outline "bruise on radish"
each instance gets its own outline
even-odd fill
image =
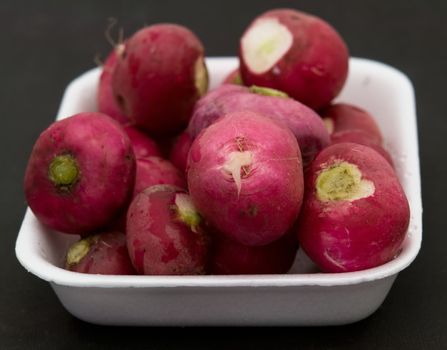
[[[262,245],[267,244],[279,238],[291,227],[300,210],[303,192],[303,177],[300,151],[294,136],[286,127],[260,115],[246,111],[227,114],[206,129],[194,140],[189,153],[187,174],[188,184],[191,196],[198,209],[210,224],[229,238],[247,245]]]

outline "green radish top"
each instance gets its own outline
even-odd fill
[[[193,232],[197,232],[197,230],[202,220],[200,215],[192,202],[190,196],[184,193],[177,193],[175,197],[175,203],[179,220],[180,220],[190,227]]]
[[[79,176],[79,168],[76,159],[72,156],[68,154],[55,156],[50,164],[49,169],[49,178],[53,183],[56,186],[63,189],[68,189],[78,180]]]
[[[375,190],[374,183],[368,180],[362,179],[362,174],[357,166],[346,161],[342,161],[331,165],[321,171],[316,180],[316,185],[317,197],[322,201],[339,201],[343,200],[352,201],[367,197],[373,194]]]
[[[196,88],[197,91],[199,96],[202,96],[207,92],[208,88],[209,79],[208,76],[208,72],[203,58],[202,56],[197,59],[197,60],[195,64],[194,75],[194,80]]]
[[[92,245],[98,241],[99,237],[98,235],[94,235],[80,240],[71,245],[67,253],[66,262],[67,267],[78,264],[89,252]]]
[[[249,87],[249,92],[261,95],[277,97],[288,98],[289,96],[285,93],[279,90],[274,89],[265,87],[261,87],[256,85],[253,85]]]
[[[233,84],[238,85],[244,85],[243,82],[242,78],[240,74],[240,73],[236,75],[235,75],[232,81]]]

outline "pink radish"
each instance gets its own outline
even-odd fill
[[[124,49],[124,45],[120,44],[110,53],[105,62],[102,69],[98,86],[97,97],[98,111],[107,115],[118,121],[119,123],[124,124],[129,123],[129,118],[124,115],[121,111],[115,100],[112,88],[112,78],[114,70],[116,65],[117,59],[117,51],[120,51]]]
[[[306,195],[299,222],[298,237],[301,246],[307,254],[324,272],[341,272],[361,270],[381,265],[393,259],[398,253],[408,229],[410,213],[408,201],[402,188],[392,168],[385,159],[369,147],[351,143],[339,143],[324,149],[313,162],[306,174]]]
[[[174,165],[185,175],[186,170],[188,153],[191,146],[193,140],[189,134],[186,131],[179,135],[179,136],[176,140],[171,150],[169,158]]]
[[[84,238],[71,245],[67,253],[66,260],[66,269],[76,272],[94,274],[117,275],[135,275],[135,271],[129,257],[126,244],[126,236],[119,232],[106,232]]]
[[[222,85],[199,100],[195,107],[193,114],[188,127],[189,134],[194,137],[204,128],[211,124],[220,117],[228,113],[247,110],[269,117],[286,125],[294,134],[299,144],[304,164],[308,164],[322,148],[326,147],[330,142],[329,135],[319,115],[309,108],[299,102],[287,97],[284,93],[271,89],[254,86],[248,88],[240,86],[230,85]]]
[[[336,103],[338,104],[333,104],[321,111],[320,114],[323,119],[330,134],[336,134],[340,132],[351,131],[361,131],[370,138],[371,142],[381,145],[382,141],[382,136],[379,128],[373,116],[365,110],[353,105],[344,103]]]
[[[300,150],[293,134],[285,127],[268,118],[247,111],[228,114],[204,130],[194,141],[189,152],[187,175],[188,185],[192,199],[200,212],[210,224],[229,238],[246,245],[265,245],[278,239],[287,232],[297,218],[301,205],[303,193],[303,176]]]
[[[298,246],[295,234],[290,233],[285,235],[278,240],[266,245],[260,246],[246,246],[220,236],[215,237],[213,245],[213,253],[211,259],[211,274],[225,275],[240,274],[280,274],[287,273],[294,261]]]
[[[158,24],[141,29],[126,41],[125,48],[119,56],[113,76],[112,84],[115,97],[123,113],[134,121],[137,126],[142,128],[153,135],[174,135],[186,127],[195,101],[207,91],[208,83],[208,76],[204,58],[204,49],[198,38],[188,29],[182,26],[173,24]]]
[[[290,96],[316,110],[329,104],[332,99],[337,96],[345,82],[348,71],[349,52],[342,38],[327,22],[320,18],[292,9],[275,9],[262,14],[255,19],[245,31],[240,41],[240,49],[239,54],[242,79],[247,86],[254,85],[269,87],[283,91]]]
[[[127,215],[127,244],[131,260],[135,268],[140,274],[153,275],[171,275],[204,274],[207,269],[209,240],[202,228],[202,221],[188,194],[170,185],[157,185],[149,188],[137,195],[132,202]]]
[[[143,132],[139,130],[133,126],[129,124],[123,127],[130,140],[135,154],[135,158],[144,158],[148,157],[155,156],[161,157],[161,151],[159,147],[156,142]]]
[[[110,117],[99,113],[81,113],[71,117],[55,122],[40,135],[33,148],[26,171],[24,183],[26,199],[33,212],[42,223],[55,230],[75,234],[85,234],[105,226],[128,202],[133,190],[135,175],[135,159],[130,141],[120,125]]]

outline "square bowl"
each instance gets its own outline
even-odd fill
[[[16,243],[16,254],[19,261],[29,272],[49,282],[63,305],[73,315],[90,323],[113,325],[336,325],[358,321],[373,313],[382,303],[389,291],[398,273],[409,265],[415,258],[420,248],[422,237],[422,214],[417,132],[414,93],[411,82],[403,73],[387,65],[365,59],[351,58],[349,75],[346,85],[337,100],[359,105],[374,115],[383,133],[386,148],[394,160],[396,171],[409,200],[411,211],[410,226],[400,254],[393,260],[381,266],[362,271],[341,273],[320,273],[300,249],[294,265],[288,274],[278,275],[208,276],[112,276],[75,273],[62,268],[65,253],[68,247],[78,237],[53,232],[39,223],[28,207]],[[96,89],[101,69],[95,68],[83,74],[70,83],[65,92],[57,117],[61,119],[79,112],[96,110]],[[207,63],[210,73],[210,88],[215,87],[223,80],[224,76],[237,66],[238,62],[235,57],[207,58]]]

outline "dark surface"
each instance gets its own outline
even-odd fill
[[[447,260],[445,252],[447,239],[442,221],[445,217],[446,175],[446,144],[445,79],[447,75],[447,1],[303,1],[146,1],[75,1],[57,5],[50,1],[4,1],[0,2],[1,38],[0,74],[2,85],[0,97],[1,119],[1,169],[0,196],[1,220],[0,269],[0,349],[88,349],[137,348],[158,349],[191,348],[251,348],[370,349],[447,349]],[[111,48],[103,38],[108,16],[117,17],[128,35],[144,24],[163,21],[177,22],[192,28],[204,42],[208,55],[235,55],[240,34],[251,19],[264,10],[280,6],[296,6],[325,18],[335,26],[345,39],[353,56],[367,57],[387,63],[400,69],[410,77],[416,88],[422,174],[424,214],[424,237],[422,250],[416,261],[399,276],[385,302],[375,314],[363,321],[349,326],[317,328],[250,329],[190,328],[183,329],[117,328],[93,326],[77,320],[65,311],[47,283],[25,272],[15,258],[14,244],[25,209],[22,182],[26,162],[32,146],[39,133],[53,121],[65,86],[73,78],[94,65],[93,58],[98,52],[104,57]]]

